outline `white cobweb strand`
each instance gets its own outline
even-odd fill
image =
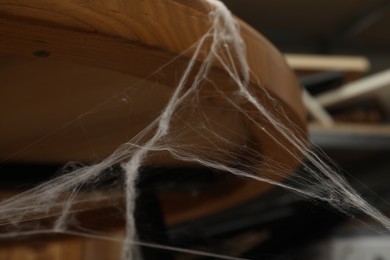
[[[350,207],[354,207],[381,223],[390,231],[390,223],[389,219],[363,199],[347,182],[313,152],[307,149],[306,143],[297,136],[276,118],[272,116],[262,104],[251,94],[247,88],[247,84],[249,81],[249,67],[247,63],[244,43],[241,37],[237,26],[228,9],[220,1],[210,1],[215,7],[215,15],[213,24],[215,32],[214,35],[214,42],[229,42],[231,47],[239,59],[240,71],[244,76],[244,80],[240,81],[237,71],[233,71],[216,55],[221,64],[222,64],[231,77],[235,80],[242,96],[257,108],[257,109],[266,119],[269,122],[278,129],[283,136],[294,147],[302,154],[306,154],[307,160],[315,165],[315,167],[306,167],[313,176],[320,178],[321,173],[330,180],[326,182],[320,182],[328,189],[324,189],[331,193],[327,196],[321,196],[313,192],[309,193],[303,190],[297,190],[296,188],[273,182],[272,183],[302,194],[331,203],[336,203],[340,205],[333,205],[340,209],[344,206]],[[236,171],[229,171],[238,175],[247,175]],[[221,30],[217,26],[222,24],[224,25]],[[287,147],[283,147],[287,151],[292,151]],[[276,141],[273,136],[266,132],[268,135]],[[263,128],[259,127],[260,130],[267,131]],[[296,159],[300,159],[291,153]],[[215,54],[218,52],[213,50]],[[227,170],[225,166],[223,170]],[[253,176],[245,176],[254,178]],[[220,34],[217,32],[224,32]]]
[[[97,164],[80,168],[0,203],[0,225],[14,225],[16,231],[0,234],[0,238],[15,236],[22,234],[34,234],[52,232],[70,232],[69,227],[72,213],[77,212],[76,207],[86,202],[102,201],[106,198],[104,194],[84,200],[76,196],[83,184],[97,183],[103,178],[104,170],[120,162],[125,174],[124,188],[125,198],[126,236],[123,244],[122,259],[130,259],[135,255],[134,245],[149,245],[136,240],[134,213],[136,194],[136,181],[141,167],[147,163],[147,155],[152,151],[167,151],[176,159],[193,162],[214,169],[279,186],[304,196],[328,202],[336,208],[346,213],[356,210],[366,214],[382,224],[390,231],[390,222],[386,217],[357,194],[341,176],[315,153],[307,149],[307,143],[292,131],[293,123],[286,124],[279,118],[284,117],[283,111],[269,111],[249,90],[248,85],[251,73],[247,62],[245,46],[237,25],[228,9],[220,1],[208,0],[212,8],[210,14],[211,28],[198,42],[190,59],[170,99],[158,118],[154,121],[129,142],[124,144],[108,158]],[[250,120],[253,125],[288,152],[294,159],[299,160],[303,153],[309,163],[303,165],[307,175],[294,174],[290,177],[290,181],[285,183],[275,182],[275,176],[252,174],[259,171],[257,162],[252,162],[254,166],[246,165],[244,169],[234,166],[226,159],[220,160],[202,152],[202,148],[194,147],[187,149],[174,144],[174,136],[178,132],[172,133],[171,125],[179,109],[202,87],[202,83],[209,80],[208,75],[211,66],[217,62],[222,66],[235,84],[237,89],[232,97],[225,93],[218,86],[214,86],[232,107]],[[237,96],[254,107],[263,120],[274,127],[287,142],[281,142],[267,129],[251,117],[250,113],[242,108],[237,100]],[[56,220],[51,228],[43,229],[28,226],[24,228],[23,223],[33,220],[37,220],[50,216],[56,216]],[[210,134],[223,144],[219,146],[215,142],[216,151],[211,154],[218,157],[218,153],[224,153],[229,155],[225,145],[234,145],[209,128]],[[287,172],[283,165],[269,158],[263,158],[268,168],[274,169],[273,174],[286,176]],[[275,110],[280,110],[272,97],[263,89],[267,99],[275,103]],[[260,152],[245,146],[248,152],[258,155]],[[205,46],[210,46],[208,52],[204,55]],[[199,60],[204,60],[200,66],[195,66]],[[30,231],[17,231],[21,227]]]
[[[256,107],[259,112],[270,122],[279,129],[282,135],[296,148],[303,154],[307,154],[308,161],[315,163],[316,168],[310,168],[309,171],[315,176],[322,174],[329,178],[329,182],[323,183],[324,186],[329,185],[328,190],[336,194],[335,195],[323,196],[314,192],[309,192],[290,186],[278,183],[268,179],[248,174],[226,166],[203,160],[194,156],[187,157],[176,154],[176,158],[193,161],[197,162],[208,167],[225,171],[236,175],[243,176],[271,183],[304,195],[332,203],[339,203],[341,208],[344,204],[354,207],[370,216],[384,225],[388,229],[390,229],[390,222],[385,216],[365,201],[339,176],[335,175],[335,172],[314,153],[306,150],[306,144],[292,133],[287,127],[274,118],[260,102],[251,94],[247,88],[249,81],[250,70],[247,62],[246,55],[245,46],[240,34],[238,27],[230,12],[221,2],[214,0],[207,0],[214,7],[210,14],[212,25],[211,31],[213,41],[209,52],[203,62],[203,65],[196,76],[195,80],[187,92],[193,91],[198,85],[200,80],[207,79],[208,69],[216,58],[224,67],[229,74],[235,81],[239,89],[239,93],[248,101]],[[149,150],[153,150],[153,146],[163,137],[168,134],[170,122],[175,109],[183,98],[179,97],[197,58],[201,47],[203,47],[204,39],[210,35],[205,35],[200,42],[185,71],[174,93],[165,109],[160,117],[158,129],[153,137],[142,147],[136,152],[130,161],[125,167],[127,176],[127,226],[127,244],[134,240],[134,230],[133,217],[134,203],[129,201],[133,201],[135,196],[134,189],[134,184],[135,176],[141,163],[143,157]],[[218,54],[220,47],[228,45],[230,50],[234,52],[234,56],[238,59],[238,67],[241,71],[237,71],[235,66],[229,67]],[[125,255],[129,255],[129,247],[124,249]],[[271,134],[270,138],[275,138]],[[289,150],[286,146],[284,149]],[[243,79],[240,79],[240,74]]]
[[[126,184],[125,188],[126,192],[126,237],[124,243],[123,258],[128,259],[133,253],[131,247],[131,241],[135,240],[134,210],[135,200],[135,182],[138,171],[144,157],[149,151],[153,149],[157,142],[162,138],[168,134],[171,119],[176,108],[187,94],[195,90],[200,81],[206,78],[213,59],[221,42],[226,42],[225,37],[228,37],[229,42],[233,42],[236,50],[240,51],[239,55],[242,67],[243,67],[248,81],[249,77],[249,70],[247,66],[245,53],[241,37],[240,37],[233,19],[230,13],[223,4],[217,1],[209,1],[216,7],[210,15],[212,19],[213,23],[212,31],[213,35],[213,41],[210,51],[204,60],[200,70],[196,76],[194,81],[188,90],[180,97],[187,82],[189,76],[197,60],[200,51],[206,39],[210,36],[207,34],[201,39],[184,72],[175,90],[166,107],[163,111],[159,119],[158,127],[154,136],[135,152],[129,162],[123,165],[126,176]],[[226,33],[220,32],[217,28],[228,28]],[[221,22],[226,23],[226,27],[220,25]]]

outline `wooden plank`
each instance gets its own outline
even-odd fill
[[[325,71],[330,70],[335,71],[339,70],[342,71],[363,73],[368,71],[370,67],[370,62],[366,57],[360,56],[349,56],[327,55],[319,55],[297,54],[285,54],[286,59],[291,68],[295,70],[312,71]]]
[[[24,4],[20,1],[0,4],[0,12],[9,16],[1,16],[0,29],[0,53],[3,57],[5,71],[1,77],[7,79],[8,87],[2,88],[1,101],[4,107],[0,113],[2,117],[8,119],[1,122],[15,122],[15,125],[8,123],[1,127],[0,140],[3,144],[0,157],[4,160],[45,162],[63,162],[71,160],[84,161],[94,161],[106,156],[122,143],[126,142],[155,118],[174,87],[187,62],[192,50],[177,58],[210,27],[207,12],[203,13],[175,1],[112,1],[106,5],[126,5],[125,9],[109,15],[104,12],[111,7],[89,2],[85,6],[76,1],[57,1],[54,5],[43,0]],[[264,38],[242,23],[242,32],[247,44],[249,62],[255,79],[261,79],[260,84],[276,98],[282,100],[283,109],[297,125],[304,129],[305,112],[301,99],[297,80],[277,51]],[[132,89],[142,88],[144,96],[137,96],[137,92],[126,93],[134,104],[122,103],[122,110],[117,103],[117,109],[109,111],[104,108],[97,111],[99,115],[89,108],[94,108],[103,102],[102,97],[112,97],[117,91],[121,92],[140,78],[146,77],[165,65],[164,71]],[[130,16],[134,10],[124,13],[127,8],[145,8],[153,13],[157,4],[165,5],[164,9],[177,8],[174,12],[182,12],[186,14],[180,23],[164,16],[155,16],[153,21],[144,13],[140,13],[138,17]],[[246,137],[241,129],[243,124],[230,113],[219,112],[211,121],[224,126],[230,120],[228,128],[238,134],[224,137],[235,142],[242,142]],[[225,87],[227,91],[233,87],[225,73],[213,68],[210,77],[217,85]],[[152,23],[145,34],[149,37],[135,37],[134,32],[141,32],[144,25],[139,28],[139,23]],[[101,86],[101,82],[111,82],[107,77],[102,80],[97,79],[108,73],[110,79],[127,78],[117,83],[121,87],[116,87],[114,83]],[[182,138],[202,145],[200,135],[192,132]],[[178,38],[174,32],[181,32],[183,24],[196,33],[184,34]],[[254,81],[252,88],[259,96],[263,96],[262,89],[258,89],[258,82]],[[165,36],[153,35],[150,31],[157,30],[160,34],[159,27],[164,27]],[[21,56],[20,63],[14,62],[12,66],[8,65],[15,56]],[[173,161],[166,154],[159,162]],[[88,113],[89,118],[81,122],[77,119]],[[115,29],[108,30],[101,20],[105,21]],[[125,29],[117,20],[122,20],[130,27]],[[134,112],[129,120],[128,110],[130,105]],[[75,124],[67,128],[69,122],[75,119]],[[86,23],[91,24],[92,30],[85,28]],[[73,100],[76,95],[79,100],[75,105]],[[209,107],[216,106],[211,99]],[[47,56],[36,55],[43,52],[47,53]],[[69,17],[79,17],[71,22]],[[209,111],[204,112],[210,116],[214,114]],[[62,15],[69,11],[67,18]],[[144,113],[145,108],[153,109]],[[57,75],[67,73],[73,72],[69,75]],[[27,124],[30,131],[25,132]],[[229,132],[223,131],[222,137]],[[187,18],[193,14],[196,18]],[[97,78],[93,78],[93,69]],[[54,88],[46,88],[50,84]],[[83,91],[79,96],[77,91]],[[128,29],[135,26],[133,31]],[[157,86],[152,82],[159,82]],[[76,22],[83,21],[82,25]],[[135,123],[122,123],[130,121]],[[89,81],[84,81],[85,76]]]
[[[134,1],[120,0],[101,1],[77,0],[18,0],[12,1],[0,0],[0,55],[2,62],[1,78],[7,84],[0,96],[4,109],[0,110],[3,124],[0,128],[0,160],[20,162],[65,162],[71,160],[86,162],[99,160],[112,153],[118,145],[126,142],[155,119],[177,82],[194,51],[191,47],[210,29],[209,12],[211,8],[208,1],[157,0]],[[200,96],[207,98],[202,107],[202,116],[206,115],[216,134],[238,145],[247,144],[254,150],[259,151],[258,155],[244,154],[240,151],[226,151],[226,159],[219,153],[220,160],[231,160],[234,153],[239,161],[252,159],[254,169],[258,169],[260,174],[270,175],[273,171],[272,167],[265,169],[257,164],[265,158],[270,158],[282,164],[287,172],[293,171],[300,162],[297,150],[292,152],[282,147],[289,144],[276,128],[267,122],[250,102],[242,102],[242,110],[248,112],[252,117],[245,117],[239,110],[223,109],[229,102],[219,99],[220,93],[208,92],[215,86],[211,84]],[[299,84],[295,75],[288,66],[280,53],[261,35],[241,21],[237,20],[246,46],[248,62],[251,70],[250,92],[262,100],[268,95],[274,99],[264,100],[264,106],[271,111],[275,112],[275,100],[280,104],[278,117],[288,126],[291,120],[295,123],[291,130],[306,134],[306,112],[302,102]],[[183,131],[176,135],[176,144],[185,147],[206,147],[211,154],[215,154],[213,135],[200,127],[194,130]],[[216,61],[211,69],[207,84],[211,81],[228,93],[238,89]],[[167,151],[150,155],[149,164],[158,166],[181,165]],[[228,206],[240,202],[241,188],[222,195]],[[127,102],[104,103],[118,91],[130,97]],[[258,194],[270,189],[271,185],[255,182],[252,187]],[[188,119],[199,120],[190,111],[183,115],[184,126],[192,124]],[[134,82],[151,75],[143,84],[133,87]],[[200,62],[206,53],[206,48],[199,57]],[[259,125],[267,129],[267,133],[259,130]],[[208,202],[217,204],[220,198],[214,202],[209,197]],[[277,176],[274,181],[280,181],[284,176]],[[191,166],[200,166],[192,162]],[[9,127],[11,122],[17,124]],[[129,111],[133,114],[129,119]]]
[[[351,82],[334,90],[329,91],[318,96],[316,98],[320,105],[324,106],[324,107],[336,105],[353,99],[365,98],[368,94],[372,94],[374,93],[390,87],[390,69],[388,69],[383,71],[353,82]]]
[[[309,111],[310,114],[321,124],[325,127],[328,128],[333,126],[334,122],[334,121],[327,111],[321,106],[315,98],[311,96],[311,95],[308,91],[304,90],[303,93],[303,99],[306,106]]]

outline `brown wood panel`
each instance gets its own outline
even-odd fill
[[[0,116],[4,119],[0,128],[0,159],[4,161],[63,162],[74,160],[86,162],[98,160],[111,153],[114,149],[152,121],[168,98],[193,51],[190,47],[210,28],[209,17],[210,6],[207,1],[152,0],[138,1],[112,0],[108,1],[51,0],[12,1],[0,0],[0,66],[4,71],[0,78],[6,86],[1,88],[1,105]],[[264,98],[265,90],[281,104],[280,108],[295,125],[289,125],[294,133],[305,132],[305,110],[302,103],[298,81],[279,52],[262,36],[237,18],[247,49],[247,59],[252,70],[250,90],[258,97]],[[240,145],[249,143],[265,157],[283,163],[286,171],[293,171],[299,162],[277,143],[287,144],[274,127],[267,125],[251,104],[243,103],[242,108],[255,116],[248,119],[239,112],[209,111],[207,107],[226,106],[226,101],[217,98],[207,99],[201,108],[209,117],[218,134]],[[176,142],[180,144],[205,146],[211,151],[213,140],[204,137],[206,132],[196,131],[184,132]],[[228,92],[235,87],[217,62],[209,73],[212,81]],[[246,194],[239,188],[226,195],[218,195],[215,201],[208,199],[212,206],[219,204],[227,207],[238,202],[237,194]],[[104,102],[104,98],[115,96],[116,91],[137,101],[123,102],[126,109],[112,110],[113,104]],[[158,165],[179,165],[180,163],[164,152],[151,156],[151,163]],[[257,182],[250,190],[260,194],[271,187]],[[257,128],[256,124],[263,124],[278,139],[273,139]],[[145,77],[149,77],[134,91],[126,89]],[[272,112],[275,107],[275,102],[269,101],[264,104]],[[190,119],[191,113],[182,113],[182,119]],[[265,174],[259,166],[254,174]],[[199,94],[210,97],[212,93],[206,91]],[[121,122],[137,122],[130,125],[123,126]],[[129,121],[128,111],[131,105],[132,116]],[[283,114],[274,113],[286,122]],[[239,157],[241,151],[230,151]],[[197,67],[204,56],[200,55]],[[164,70],[155,72],[164,65]],[[201,212],[206,212],[201,208],[196,208]]]

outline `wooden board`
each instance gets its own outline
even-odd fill
[[[0,162],[61,162],[74,161],[89,162],[98,161],[111,153],[121,144],[129,140],[157,117],[159,112],[168,99],[194,50],[190,49],[210,27],[209,14],[211,7],[207,1],[163,0],[130,1],[120,0],[101,1],[59,0],[16,0],[11,2],[0,0],[0,102],[1,106],[0,115]],[[260,98],[265,96],[265,90],[280,103],[288,118],[280,117],[281,121],[292,120],[298,128],[292,130],[305,134],[305,112],[297,79],[281,55],[265,38],[237,18],[247,50],[248,62],[251,68],[251,91]],[[277,143],[286,143],[273,125],[263,124],[276,139],[258,131],[256,124],[264,121],[257,113],[250,119],[243,117],[241,113],[222,109],[207,110],[210,106],[222,108],[227,105],[219,98],[205,98],[201,108],[203,114],[207,114],[216,133],[238,145],[249,143],[265,157],[282,163],[292,172],[300,162]],[[212,151],[213,139],[199,129],[189,130],[178,136],[176,142],[190,147],[195,145],[205,147]],[[210,79],[228,92],[234,90],[234,86],[217,62],[211,69]],[[183,164],[162,151],[150,157],[150,163],[158,166]],[[256,111],[250,103],[243,103],[242,108],[247,111]],[[275,102],[269,100],[263,104],[272,112]],[[239,157],[251,156],[237,151],[230,151]],[[187,119],[193,116],[189,112],[181,114],[181,118]],[[271,186],[259,183],[262,193]],[[216,203],[230,196],[221,193]],[[268,169],[259,169],[259,174],[269,174]],[[200,93],[201,97],[212,97],[212,93]],[[196,66],[198,66],[205,55],[201,55]]]
[[[23,145],[29,144],[62,128],[73,119],[81,117],[103,103],[106,99],[115,98],[115,94],[154,72],[195,43],[209,27],[207,12],[211,8],[201,1],[182,2],[170,1],[97,1],[83,4],[78,1],[40,1],[17,1],[0,3],[1,25],[1,56],[3,71],[0,79],[4,81],[1,94],[3,122],[1,140],[3,144],[1,154],[2,159],[23,149]],[[297,123],[303,126],[304,110],[300,99],[297,81],[279,54],[265,39],[241,22],[243,36],[246,41],[248,52],[248,60],[254,72],[254,80],[259,79],[261,84],[283,101]],[[140,110],[131,119],[145,121],[136,126],[130,136],[155,117],[168,97],[170,92],[163,86],[151,87],[147,83],[141,88],[159,92],[157,97],[146,101],[152,111],[144,111],[146,106],[138,103],[132,105],[134,110]],[[34,152],[11,156],[11,160],[53,161],[82,160],[92,159],[73,148],[65,149],[61,155],[57,153],[49,146]],[[148,80],[173,88],[177,76],[186,62],[186,57],[182,57],[173,62],[164,69],[164,74]],[[76,144],[85,143],[97,143],[92,140],[87,141],[83,132],[82,137],[72,138]],[[120,143],[117,139],[110,147],[100,154],[105,155]],[[216,79],[225,85],[223,73],[216,74]],[[106,138],[114,130],[109,128],[102,132]],[[119,72],[136,78],[120,79]],[[97,117],[92,124],[101,126]],[[143,100],[146,96],[138,96],[137,100]],[[70,140],[63,139],[63,144],[68,144]],[[81,66],[93,67],[92,71]],[[183,55],[191,56],[191,50]],[[64,101],[57,100],[59,95]],[[74,92],[73,87],[81,92]],[[108,139],[101,142],[109,143]],[[69,100],[73,95],[75,100]],[[118,116],[118,121],[124,118]],[[43,123],[39,120],[49,121]],[[29,131],[25,131],[28,125]]]
[[[297,54],[284,54],[288,64],[296,71],[344,71],[348,73],[352,73],[361,74],[366,73],[370,68],[370,64],[369,60],[365,57],[361,56],[351,56],[329,55],[319,55]]]

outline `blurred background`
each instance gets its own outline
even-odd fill
[[[224,0],[227,6],[238,16],[263,34],[286,55],[287,60],[297,74],[306,91],[305,102],[310,114],[310,133],[312,141],[327,153],[341,168],[345,177],[370,201],[386,213],[390,213],[390,133],[390,2],[378,0],[314,1],[305,0],[287,1],[245,1]],[[299,203],[293,208],[297,211],[294,223],[282,228],[286,232],[274,241],[274,246],[265,245],[257,251],[259,255],[274,254],[270,259],[316,259],[339,260],[344,259],[379,260],[390,259],[390,237],[374,231],[375,224],[368,228],[357,221],[347,220],[331,211],[318,209]]]

